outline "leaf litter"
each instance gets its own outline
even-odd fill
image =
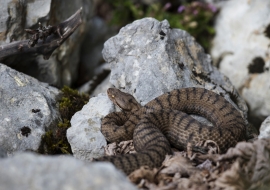
[[[160,168],[150,168],[147,166],[143,166],[131,173],[128,177],[130,181],[136,185],[138,189],[153,190],[170,190],[179,189],[202,190],[214,189],[219,190],[225,189],[232,190],[266,190],[270,189],[270,139],[260,139],[253,142],[239,142],[234,148],[230,148],[225,154],[219,154],[219,146],[213,141],[206,141],[198,143],[196,146],[205,148],[209,151],[205,154],[195,152],[190,144],[187,145],[187,151],[180,151],[174,149],[174,155],[167,155]],[[113,143],[108,145],[105,149],[105,154],[108,156],[136,153],[132,140],[128,141],[123,141],[119,143]]]

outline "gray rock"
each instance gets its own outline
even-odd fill
[[[30,150],[37,151],[40,145],[41,137],[45,132],[45,130],[55,125],[59,118],[59,114],[56,107],[56,103],[59,93],[57,89],[48,85],[49,84],[42,83],[33,78],[16,71],[0,63],[0,82],[1,80],[0,92],[0,146],[8,155],[12,154],[16,151]]]
[[[270,116],[268,116],[264,121],[261,126],[260,129],[260,133],[258,137],[260,139],[261,139],[265,138],[270,139]]]
[[[223,96],[238,109],[240,109],[246,119],[247,107],[244,101],[238,94],[234,87],[226,76],[219,72],[215,67],[211,65],[211,59],[209,55],[205,54],[203,48],[185,31],[178,29],[171,29],[167,20],[160,22],[152,18],[145,18],[134,22],[126,26],[120,30],[119,34],[109,39],[104,45],[103,54],[104,58],[111,66],[111,75],[110,82],[116,87],[134,95],[135,98],[143,105],[156,97],[174,89],[178,89],[186,87],[202,87],[213,91]]]
[[[61,156],[57,157],[36,155],[31,153],[16,154],[13,158],[0,159],[0,190],[18,190],[16,189],[25,190],[67,190],[65,189],[74,190],[103,190],[107,189],[116,190],[128,189],[132,190],[136,189],[127,179],[123,174],[116,170],[112,164],[108,163],[86,163],[69,156]]]
[[[4,158],[7,157],[7,152],[1,148],[0,149],[0,158]]]
[[[81,7],[83,7],[82,22],[80,26],[69,38],[61,47],[56,49],[49,60],[45,60],[40,56],[35,57],[27,55],[12,56],[12,57],[2,60],[1,62],[18,70],[45,82],[59,86],[66,85],[70,85],[77,77],[81,42],[83,41],[86,33],[86,24],[93,14],[92,0],[80,0],[74,1],[70,0],[62,1],[40,0],[23,1],[1,0],[0,15],[0,45],[8,43],[12,40],[16,40],[29,39],[24,30],[26,28],[38,28],[38,22],[40,22],[44,25],[50,24],[51,25],[56,25],[70,17],[73,14]]]
[[[247,102],[253,120],[258,120],[260,121],[254,124],[258,127],[265,118],[270,115],[270,107],[269,68],[270,67],[269,52],[270,37],[269,30],[270,17],[269,13],[270,5],[270,1],[258,0],[249,1],[243,0],[236,1],[227,1],[224,5],[216,21],[216,34],[213,43],[213,47],[211,53],[215,61],[222,60],[216,64],[218,64],[221,72],[228,76],[233,83]],[[236,10],[238,11],[232,11],[232,9]]]
[[[71,119],[71,127],[67,131],[67,138],[71,146],[73,154],[76,158],[83,160],[90,160],[93,158],[97,158],[104,155],[104,146],[106,146],[106,141],[104,137],[100,131],[101,122],[101,118],[102,118],[109,113],[113,111],[113,106],[108,97],[104,94],[101,94],[96,97],[91,98],[89,102],[83,107],[81,111],[77,112]]]

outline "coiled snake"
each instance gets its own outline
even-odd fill
[[[107,156],[96,159],[96,161],[107,161],[111,162],[119,169],[128,174],[141,166],[146,165],[152,168],[160,166],[165,158],[166,154],[172,154],[171,145],[179,149],[185,149],[189,141],[194,145],[199,141],[208,140],[212,140],[216,142],[220,148],[221,152],[225,152],[228,148],[236,145],[236,143],[245,139],[245,123],[239,111],[221,96],[211,91],[201,88],[190,87],[172,91],[164,94],[152,100],[144,106],[141,106],[132,95],[120,91],[114,88],[107,89],[108,96],[113,103],[121,108],[123,112],[113,112],[104,117],[102,121],[101,131],[105,137],[109,142],[118,142],[133,139],[136,154],[130,154],[114,156]],[[203,116],[213,123],[212,127],[204,125],[188,115],[192,113]]]

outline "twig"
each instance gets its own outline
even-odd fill
[[[76,13],[63,22],[56,26],[52,26],[44,27],[40,25],[37,30],[27,29],[25,31],[33,35],[29,40],[17,41],[13,42],[9,44],[3,45],[0,46],[0,61],[7,57],[16,55],[20,54],[33,53],[42,54],[44,59],[49,59],[54,50],[60,46],[78,27],[82,22],[81,16],[82,8],[80,8]]]

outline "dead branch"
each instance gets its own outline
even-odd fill
[[[76,13],[63,22],[56,26],[52,26],[46,27],[40,26],[37,30],[27,29],[25,30],[33,36],[28,40],[16,41],[9,44],[3,45],[0,46],[0,61],[7,57],[16,55],[21,54],[31,54],[35,53],[38,54],[42,54],[44,59],[49,59],[54,50],[60,46],[78,27],[82,22],[81,14],[83,9],[81,7]]]

